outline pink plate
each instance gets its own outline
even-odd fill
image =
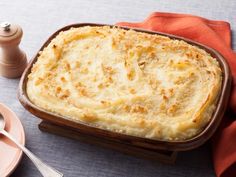
[[[13,143],[8,139],[2,135],[0,135],[0,176],[9,176],[14,170],[20,161],[22,156],[22,151]],[[25,135],[23,127],[19,119],[14,112],[13,112],[7,107],[0,103],[0,113],[5,117],[6,125],[5,130],[9,133],[19,142],[23,145],[25,144]]]

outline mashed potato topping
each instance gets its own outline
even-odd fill
[[[32,102],[43,109],[65,117],[73,121],[83,122],[104,129],[130,135],[154,139],[171,140],[182,140],[190,138],[202,131],[209,121],[215,109],[218,96],[220,92],[222,79],[222,72],[216,59],[202,49],[179,40],[174,40],[164,36],[144,33],[107,26],[99,27],[85,26],[87,27],[73,28],[59,33],[41,52],[29,75],[27,85],[27,94]]]

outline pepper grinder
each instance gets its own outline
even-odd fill
[[[0,24],[0,75],[9,78],[16,78],[20,77],[27,65],[27,60],[26,55],[19,47],[20,42],[23,34],[22,28],[18,25],[14,24],[11,24],[7,22],[4,22]]]

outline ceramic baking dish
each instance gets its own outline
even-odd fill
[[[149,149],[158,150],[181,151],[193,149],[201,145],[209,139],[213,134],[216,130],[220,123],[226,109],[230,93],[231,83],[231,78],[230,71],[228,65],[223,57],[216,51],[206,46],[190,40],[185,38],[179,37],[172,35],[158,32],[148,31],[138,29],[134,29],[134,30],[147,33],[163,35],[173,39],[183,40],[192,45],[198,46],[198,47],[203,49],[209,53],[218,60],[223,73],[223,81],[221,90],[216,109],[215,110],[210,121],[203,131],[196,136],[190,139],[182,141],[171,141],[156,140],[138,137],[117,133],[106,130],[100,129],[86,124],[82,122],[70,120],[67,118],[42,109],[38,107],[33,103],[29,99],[27,95],[26,88],[27,79],[33,65],[36,61],[39,55],[39,51],[40,51],[49,44],[52,39],[61,31],[69,30],[71,27],[94,26],[104,26],[101,24],[93,24],[83,23],[81,24],[74,24],[66,26],[60,29],[53,34],[48,39],[39,50],[36,55],[31,61],[26,69],[23,74],[19,86],[18,97],[22,105],[30,112],[34,115],[45,121],[53,123],[57,125],[61,125],[65,126],[69,129],[77,130],[77,131],[100,138],[121,143],[130,144],[130,145]],[[125,28],[121,27],[124,29],[128,29],[130,28]]]

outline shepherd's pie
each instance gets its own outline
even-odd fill
[[[221,91],[222,77],[222,72],[216,59],[205,51],[197,47],[180,40],[176,40],[163,36],[106,26],[98,27],[84,26],[86,27],[74,28],[59,33],[40,53],[28,76],[27,87],[27,94],[30,100],[40,108],[65,117],[73,121],[82,122],[102,129],[145,138],[173,141],[188,139],[200,133],[209,122],[216,107],[218,97]]]

